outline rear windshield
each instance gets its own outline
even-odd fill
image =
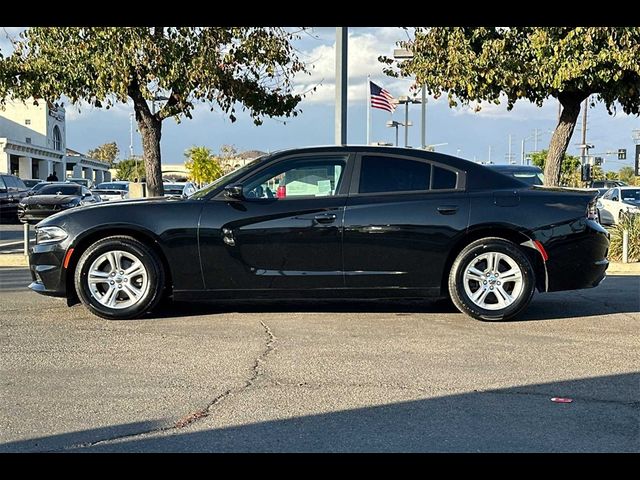
[[[82,187],[78,185],[47,185],[39,190],[38,194],[43,195],[55,195],[59,194],[64,195],[80,195]]]
[[[124,183],[104,182],[106,183],[101,183],[97,185],[96,189],[113,190],[128,190],[129,187],[128,184]]]

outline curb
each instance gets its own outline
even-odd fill
[[[611,262],[607,270],[607,274],[621,274],[640,275],[640,262],[629,263]],[[21,254],[0,254],[0,267],[28,267],[28,257]]]

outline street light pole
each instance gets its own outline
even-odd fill
[[[422,149],[426,149],[426,86],[423,84],[421,94],[421,139]]]
[[[335,143],[339,145],[343,145],[347,143],[347,53],[348,39],[347,35],[348,31],[348,27],[336,27],[336,57],[335,82],[336,86],[335,103]]]
[[[408,100],[405,104],[405,147],[408,147],[408,108],[409,102]]]

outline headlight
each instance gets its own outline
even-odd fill
[[[72,201],[62,204],[60,204],[61,207],[68,208],[74,207],[82,203],[75,200]]]
[[[61,228],[53,226],[55,227],[44,227],[36,228],[36,243],[39,244],[52,243],[59,242],[67,238],[67,232]]]
[[[597,201],[596,206],[597,209],[601,209],[603,208],[603,204],[599,201]]]

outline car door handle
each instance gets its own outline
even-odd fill
[[[454,205],[445,205],[441,206],[438,206],[437,209],[438,212],[443,215],[450,215],[455,214],[458,210],[458,206]]]
[[[336,220],[337,216],[334,214],[319,214],[314,216],[314,220],[318,223],[320,223],[327,224],[332,223]]]

